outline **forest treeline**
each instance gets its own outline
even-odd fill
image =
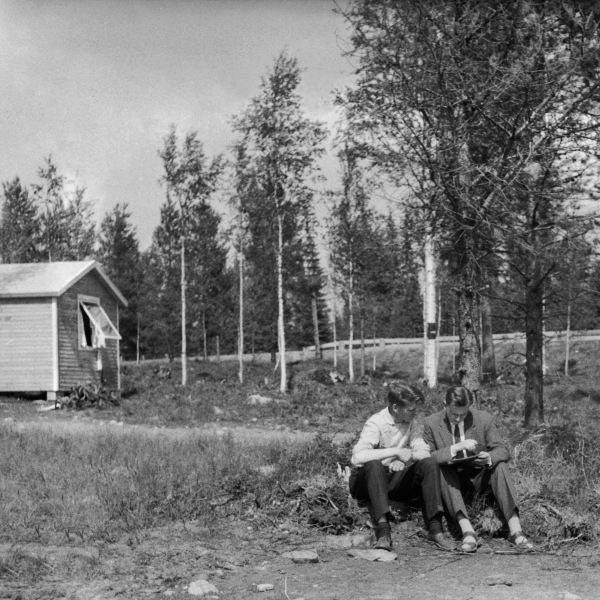
[[[482,379],[493,379],[496,369],[491,333],[526,331],[527,374],[525,421],[531,425],[543,420],[543,331],[600,328],[600,269],[596,253],[597,229],[593,205],[600,196],[600,164],[598,158],[600,62],[600,7],[593,0],[516,1],[446,0],[356,0],[341,10],[350,30],[347,51],[356,67],[354,84],[334,94],[339,116],[332,148],[326,148],[327,128],[306,116],[298,90],[302,75],[297,60],[283,51],[262,79],[258,93],[232,121],[234,141],[227,156],[207,157],[197,131],[181,132],[173,125],[157,150],[163,165],[164,204],[149,248],[141,251],[126,202],[121,202],[102,218],[98,230],[86,190],[69,186],[51,156],[38,169],[39,182],[26,184],[18,177],[4,182],[0,228],[0,260],[14,262],[97,259],[130,302],[121,315],[122,352],[126,358],[249,352],[279,353],[336,339],[424,336],[426,349],[424,375],[435,386],[435,366],[430,346],[438,333],[460,335],[457,377],[476,393]],[[325,152],[335,152],[339,162],[339,182],[323,181],[318,163]],[[282,391],[286,383],[284,359],[281,363]]]

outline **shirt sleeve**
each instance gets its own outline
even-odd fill
[[[358,463],[355,459],[355,455],[362,450],[369,449],[375,449],[379,447],[380,441],[380,431],[378,425],[371,420],[368,420],[363,427],[358,441],[355,445],[353,449],[351,461],[352,465],[357,466],[362,466],[362,463]]]
[[[409,444],[414,460],[420,460],[431,456],[429,445],[423,440],[423,428],[422,424],[413,423]]]

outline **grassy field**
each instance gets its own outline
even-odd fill
[[[348,465],[352,445],[365,419],[384,404],[384,383],[392,377],[419,383],[421,351],[412,349],[378,355],[378,369],[353,384],[326,385],[318,381],[332,364],[315,361],[291,365],[291,392],[283,397],[278,391],[277,375],[268,364],[247,364],[245,384],[237,382],[237,363],[190,361],[188,387],[180,387],[178,364],[173,364],[170,378],[154,364],[125,367],[123,396],[120,406],[76,411],[66,410],[38,413],[33,402],[3,397],[0,420],[0,542],[10,544],[20,541],[93,540],[140,539],[150,528],[175,522],[184,526],[193,521],[209,528],[221,519],[242,519],[265,527],[291,519],[301,526],[318,527],[337,534],[365,523],[365,514],[349,501],[345,482],[338,475],[338,466]],[[546,390],[546,427],[535,432],[521,428],[524,383],[521,369],[504,361],[505,384],[484,388],[481,404],[495,414],[513,449],[512,469],[518,484],[525,529],[542,548],[600,541],[597,512],[600,505],[600,374],[597,342],[580,342],[572,349],[571,376],[560,376],[563,346],[548,347],[549,373]],[[441,388],[426,392],[425,414],[439,408],[445,388],[451,383],[452,355],[444,348],[440,360]],[[497,348],[500,365],[505,357],[517,363],[522,349],[509,346]],[[492,534],[498,522],[486,512],[476,524],[482,533]],[[248,397],[255,394],[273,401],[264,405],[248,403]],[[258,432],[251,438],[238,435],[243,429]]]

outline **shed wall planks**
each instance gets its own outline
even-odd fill
[[[44,391],[53,389],[52,352],[53,337],[52,326],[52,302],[50,298],[33,298],[29,299],[0,299],[0,357],[0,392],[19,391]]]
[[[112,293],[97,274],[93,270],[77,282],[58,299],[59,389],[65,391],[78,384],[85,384],[91,382],[100,383],[100,374],[97,370],[97,349],[80,348],[79,332],[78,295],[92,296],[99,298],[100,304],[113,323],[117,323],[117,302]],[[107,387],[115,389],[118,385],[117,340],[106,340],[106,348],[101,348],[104,379]]]

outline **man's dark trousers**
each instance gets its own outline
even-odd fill
[[[452,466],[442,466],[442,494],[444,502],[450,513],[451,517],[454,521],[459,510],[466,516],[469,515],[465,504],[471,502],[476,497],[485,497],[489,505],[495,499],[506,523],[518,508],[516,490],[506,462],[499,462],[491,468],[467,468],[459,470]]]
[[[392,472],[378,460],[370,461],[353,472],[349,481],[350,494],[358,501],[369,501],[373,508],[374,516],[376,521],[390,510],[389,501],[406,502],[421,498],[424,500],[423,514],[427,528],[432,518],[443,511],[441,491],[440,468],[436,460],[430,457],[416,461],[402,471]]]

